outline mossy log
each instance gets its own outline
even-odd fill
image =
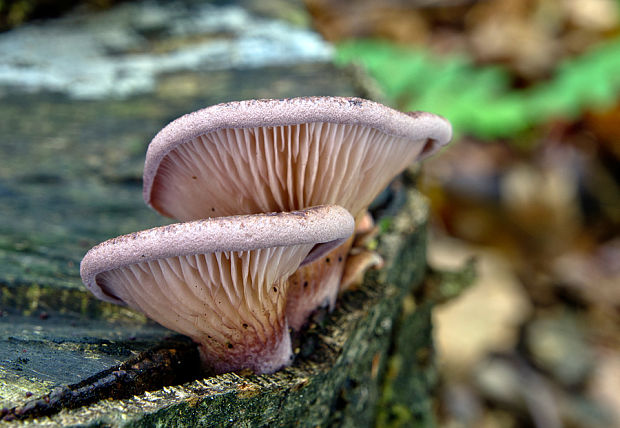
[[[181,359],[165,358],[140,370],[137,363],[154,360],[152,352],[139,355],[131,364],[114,368],[81,384],[57,389],[41,398],[35,397],[19,407],[16,415],[7,415],[14,423],[43,425],[138,426],[372,426],[377,422],[425,426],[432,420],[431,391],[435,377],[431,336],[430,305],[417,307],[412,293],[422,282],[425,273],[426,205],[424,199],[411,189],[397,215],[384,218],[389,230],[380,234],[379,247],[388,264],[383,270],[370,273],[360,288],[343,294],[335,311],[315,318],[308,330],[297,341],[297,357],[293,366],[269,376],[246,373],[234,373],[192,380],[185,383],[142,392],[141,388],[152,389],[144,375],[171,364],[184,365],[183,376],[192,376],[188,361],[198,364],[190,345],[172,343],[167,351],[181,355]],[[137,392],[132,396],[120,399],[126,391]],[[23,418],[32,415],[53,413],[36,418]],[[89,404],[90,395],[99,400]],[[105,382],[112,386],[101,389]],[[68,390],[77,391],[72,396]]]
[[[211,88],[208,96],[157,93],[121,101],[72,101],[56,95],[5,95],[0,106],[0,151],[11,160],[0,168],[0,377],[0,425],[99,426],[318,426],[428,425],[432,421],[431,392],[436,376],[432,347],[430,314],[432,303],[417,301],[413,294],[424,282],[427,208],[424,198],[407,186],[393,191],[382,221],[377,247],[387,262],[384,269],[368,274],[363,285],[342,295],[334,312],[316,317],[307,331],[295,339],[297,356],[293,366],[269,376],[238,373],[206,378],[197,371],[196,346],[129,310],[95,300],[81,285],[78,273],[79,260],[90,246],[113,236],[159,225],[166,222],[142,204],[140,175],[148,138],[169,120],[194,109],[226,100],[303,95],[363,95],[347,75],[324,63],[310,66],[192,74],[199,87]],[[257,82],[253,87],[232,82]]]

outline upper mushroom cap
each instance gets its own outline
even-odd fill
[[[354,227],[354,220],[348,211],[338,206],[318,206],[299,211],[213,218],[158,227],[117,237],[104,242],[90,249],[81,262],[80,271],[83,282],[92,293],[100,299],[119,304],[125,303],[112,291],[103,289],[97,282],[97,277],[100,273],[140,263],[162,259],[177,258],[199,254],[230,252],[245,252],[260,249],[276,247],[287,247],[305,244],[324,244],[309,251],[301,263],[308,263],[342,242],[352,234]]]
[[[332,97],[310,97],[275,100],[251,100],[215,105],[184,116],[170,123],[156,135],[148,148],[144,172],[143,191],[145,202],[165,215],[185,220],[207,217],[271,211],[286,211],[322,204],[340,204],[357,216],[389,181],[414,160],[429,156],[451,139],[451,126],[444,118],[425,112],[403,113],[375,102],[356,98]]]

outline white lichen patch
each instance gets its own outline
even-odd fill
[[[32,91],[45,90],[63,92],[74,98],[86,99],[119,98],[155,90],[158,75],[180,71],[204,71],[234,68],[240,69],[323,61],[329,61],[332,54],[332,47],[316,33],[283,21],[255,16],[239,6],[216,6],[208,4],[180,5],[137,2],[124,4],[104,12],[86,15],[73,15],[60,19],[26,25],[0,35],[0,85]]]

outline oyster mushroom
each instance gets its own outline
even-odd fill
[[[166,327],[189,336],[198,343],[204,365],[216,373],[220,373],[248,368],[258,373],[270,373],[290,363],[292,352],[285,310],[289,287],[287,279],[300,265],[320,256],[349,237],[355,228],[353,218],[344,208],[336,206],[322,206],[295,212],[222,217],[164,226],[114,238],[92,248],[82,260],[80,269],[83,282],[92,293],[100,299],[134,308]]]
[[[403,113],[374,102],[357,98],[329,97],[311,97],[276,100],[251,100],[215,105],[184,116],[172,122],[158,133],[149,146],[145,163],[143,195],[146,203],[164,215],[183,220],[191,220],[208,217],[276,211],[288,211],[321,204],[337,204],[349,210],[358,221],[362,218],[368,205],[392,179],[414,161],[431,155],[451,139],[451,127],[445,119],[425,112]],[[294,283],[287,309],[290,325],[298,330],[312,311],[322,304],[334,305],[348,249],[344,247],[303,269],[290,280]]]

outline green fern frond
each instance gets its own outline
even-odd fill
[[[526,90],[518,91],[511,88],[509,72],[499,67],[493,66],[477,67],[467,58],[461,56],[435,57],[424,51],[407,49],[387,42],[372,40],[355,40],[338,45],[336,62],[340,64],[359,62],[377,81],[390,101],[396,106],[405,110],[423,110],[435,112],[448,118],[453,124],[456,131],[484,138],[512,137],[552,118],[575,118],[585,109],[599,109],[611,106],[620,96],[620,38],[607,42],[574,59],[568,60],[560,65],[552,79]]]

